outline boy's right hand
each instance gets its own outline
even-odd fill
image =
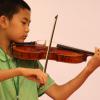
[[[35,81],[41,84],[42,85],[46,84],[47,80],[47,73],[46,75],[43,71],[42,73],[42,70],[38,69],[24,68],[19,68],[19,70],[21,74],[21,76],[24,76],[30,80]]]

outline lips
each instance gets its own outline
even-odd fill
[[[24,39],[28,38],[26,37],[28,36],[24,36]]]
[[[28,38],[26,37],[22,38],[24,39]]]

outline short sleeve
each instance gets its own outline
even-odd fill
[[[51,75],[48,75],[48,79],[46,84],[42,86],[41,87],[38,83],[37,91],[38,89],[38,96],[40,96],[44,94],[47,89],[48,91],[49,86],[50,88],[54,83],[55,85],[55,81],[49,76]],[[44,70],[43,69],[43,67],[41,63],[39,62],[38,62],[40,69]]]

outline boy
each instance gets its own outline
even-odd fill
[[[10,47],[12,42],[16,42],[21,43],[25,40],[28,34],[27,33],[29,32],[29,28],[30,20],[31,10],[27,3],[25,1],[21,0],[0,0],[0,82],[0,100],[38,100],[38,97],[45,93],[55,100],[65,100],[74,92],[81,86],[91,73],[95,71],[100,65],[100,49],[96,49],[95,55],[92,58],[84,69],[79,75],[69,82],[64,84],[65,85],[57,85],[50,77],[50,76],[42,72],[43,67],[42,66],[39,62],[40,61],[28,61],[16,59],[12,55]]]

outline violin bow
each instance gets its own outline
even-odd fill
[[[50,50],[52,43],[53,38],[55,30],[58,17],[58,15],[56,15],[55,18],[55,20],[52,32],[49,44],[46,55],[46,60],[44,70],[43,72],[46,73],[46,72],[48,61]]]

